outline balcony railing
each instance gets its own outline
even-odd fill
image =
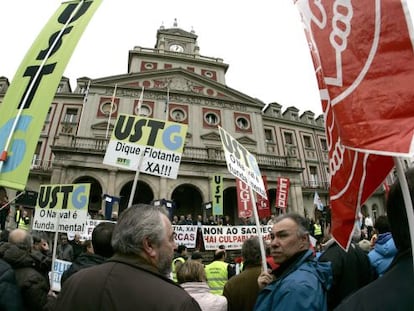
[[[89,152],[103,155],[106,151],[107,145],[110,139],[102,138],[96,138],[84,137],[61,134],[55,140],[52,148],[56,150],[66,150],[72,152]],[[225,158],[224,151],[219,148],[203,148],[186,146],[182,155],[182,161],[185,162],[189,161],[191,162],[212,164],[212,163],[225,165]],[[300,164],[298,160],[294,158],[270,155],[266,154],[255,154],[256,160],[259,166],[264,166],[270,168],[281,167],[298,169],[300,168]]]

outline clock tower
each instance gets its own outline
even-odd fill
[[[199,48],[197,44],[197,36],[192,29],[190,33],[179,28],[178,27],[177,18],[174,21],[173,27],[167,29],[161,26],[157,32],[157,40],[155,46],[156,49],[162,50],[166,50],[172,52],[191,54],[199,54]]]
[[[166,70],[174,68],[183,68],[210,80],[223,84],[225,84],[225,75],[229,65],[224,63],[223,59],[200,55],[200,50],[197,41],[197,36],[193,29],[189,32],[178,27],[176,18],[172,28],[165,28],[163,25],[157,30],[156,41],[154,48],[146,48],[137,46],[132,50],[129,51],[128,67],[128,73],[138,73],[156,70]]]

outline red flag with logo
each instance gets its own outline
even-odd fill
[[[349,247],[350,237],[359,209],[374,191],[379,187],[394,165],[393,160],[390,156],[408,156],[413,154],[412,145],[414,129],[414,91],[411,84],[414,79],[414,61],[413,48],[409,33],[412,29],[405,1],[386,0],[382,1],[369,0],[352,2],[295,0],[295,3],[300,11],[310,49],[320,91],[325,120],[329,151],[329,167],[331,180],[330,201],[332,212],[332,233],[336,240],[345,248]]]
[[[251,194],[249,186],[242,181],[236,177],[237,198],[238,208],[238,217],[241,218],[249,218],[253,216],[253,206],[251,198]]]
[[[276,207],[282,209],[284,214],[286,211],[286,209],[288,205],[288,194],[290,185],[290,181],[289,178],[281,177],[279,177],[278,180],[277,184],[276,199]]]
[[[259,194],[257,194],[257,209],[259,218],[263,218],[268,217],[271,215],[270,204],[268,199],[263,197]],[[263,175],[262,177],[264,185],[265,190],[267,193],[267,176]]]

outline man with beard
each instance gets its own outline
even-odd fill
[[[168,310],[201,311],[197,302],[178,285],[168,278],[171,268],[171,263],[176,245],[174,239],[174,232],[165,209],[145,204],[138,204],[130,207],[122,213],[113,231],[112,244],[115,254],[106,262],[100,265],[82,270],[73,275],[66,281],[58,298],[55,310],[98,310],[102,311],[109,310]]]

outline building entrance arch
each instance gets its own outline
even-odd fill
[[[174,189],[170,199],[174,202],[174,208],[171,214],[178,216],[182,215],[187,216],[185,215],[191,214],[194,221],[199,214],[204,216],[205,211],[202,210],[202,196],[200,190],[193,185],[189,184],[183,184]]]
[[[76,184],[87,183],[91,184],[90,189],[89,200],[88,209],[88,213],[92,216],[96,215],[101,210],[102,206],[102,194],[103,196],[102,188],[101,184],[94,178],[89,176],[83,176],[78,178],[72,183]]]
[[[132,204],[136,204],[141,203],[150,204],[154,199],[154,194],[151,188],[147,183],[142,181],[138,181],[135,193]],[[129,181],[121,188],[120,193],[119,210],[119,214],[128,207],[129,199],[130,201],[130,196],[132,189],[133,181]]]

